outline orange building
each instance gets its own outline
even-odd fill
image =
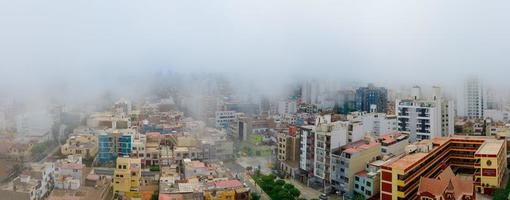
[[[408,149],[415,152],[400,156],[390,160],[381,166],[381,190],[380,199],[385,200],[417,199],[418,186],[421,178],[436,178],[445,168],[450,167],[459,173],[472,175],[476,192],[491,194],[496,188],[501,187],[504,173],[506,169],[506,144],[505,140],[497,140],[491,137],[444,137],[431,140],[425,140]]]

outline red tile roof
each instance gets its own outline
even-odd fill
[[[217,188],[236,188],[243,187],[243,184],[238,180],[226,180],[224,181],[220,181],[214,182],[214,186]]]
[[[474,190],[474,185],[472,181],[463,180],[459,177],[454,174],[450,167],[446,168],[436,179],[428,178],[421,178],[419,183],[418,196],[422,193],[427,192],[437,197],[443,196],[443,194],[449,191],[453,193],[455,199],[461,199],[465,195],[473,197],[475,195]]]

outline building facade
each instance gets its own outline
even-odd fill
[[[113,184],[113,188],[114,194],[125,197],[140,197],[140,190],[141,168],[141,161],[139,158],[119,157],[117,159],[116,166],[114,171]]]
[[[381,190],[380,199],[385,200],[412,199],[416,198],[420,178],[436,178],[442,171],[448,167],[470,171],[474,171],[474,180],[476,192],[480,192],[486,194],[491,194],[495,188],[501,187],[503,178],[501,174],[506,172],[506,140],[497,140],[492,137],[458,137],[441,137],[430,140],[425,140],[415,145],[410,145],[407,150],[408,154],[396,157],[390,160],[381,166]]]
[[[421,92],[419,87],[412,88],[416,91],[411,99],[397,100],[396,103],[396,108],[398,124],[398,130],[405,133],[409,134],[411,142],[419,140],[430,139],[437,137],[452,135],[454,134],[454,127],[455,123],[454,121],[455,113],[453,103],[453,101],[448,101],[441,98],[437,95],[435,95],[430,99],[425,99],[420,96]],[[435,90],[439,90],[436,87]]]
[[[362,87],[356,90],[356,109],[359,111],[371,112],[373,111],[382,113],[386,113],[388,109],[388,93],[386,89],[382,87],[376,87],[372,84],[370,84],[366,87]]]

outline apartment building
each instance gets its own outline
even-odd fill
[[[299,166],[300,170],[299,175],[299,180],[304,183],[308,183],[309,178],[313,177],[314,173],[314,166],[315,144],[315,135],[314,126],[298,126],[298,130],[300,141],[300,151]]]
[[[355,174],[354,179],[354,191],[355,193],[363,195],[366,199],[370,199],[376,197],[376,195],[379,195],[380,189],[380,166],[386,161],[381,160],[377,160],[366,165],[366,169]]]
[[[347,120],[354,122],[361,122],[363,126],[363,132],[370,132],[376,136],[386,133],[396,131],[398,130],[397,116],[393,115],[388,115],[384,113],[379,113],[371,112],[373,113],[361,112],[353,112],[347,115]]]
[[[387,106],[388,98],[388,93],[386,88],[380,87],[376,87],[372,84],[370,84],[366,87],[362,87],[356,90],[356,108],[358,111],[373,112],[386,113],[388,109],[388,104]]]
[[[136,130],[132,129],[107,129],[106,131],[98,134],[98,159],[99,163],[103,164],[107,163],[111,163],[118,157],[128,156],[132,155],[134,135],[136,134]]]
[[[289,99],[291,100],[280,101],[278,104],[278,114],[282,115],[285,114],[295,114],[297,111],[297,101],[294,99]]]
[[[57,160],[55,164],[55,179],[54,177],[55,188],[62,189],[72,190],[76,190],[80,188],[83,172],[83,168],[86,166],[82,162],[82,157],[77,155],[71,155],[64,159]]]
[[[160,152],[161,134],[158,132],[151,132],[146,134],[145,154],[143,166],[148,166],[159,165],[160,157]]]
[[[406,134],[401,133],[397,132],[390,132],[392,133],[385,134],[378,137],[378,142],[381,143],[381,151],[383,155],[391,156],[398,155],[405,153],[405,147],[410,144],[409,141],[409,136]]]
[[[484,111],[487,107],[487,95],[484,87],[482,82],[476,77],[471,77],[466,80],[464,84],[463,97],[461,101],[463,106],[463,107],[458,110],[461,111],[461,116],[465,116],[469,118],[484,118]]]
[[[118,157],[116,162],[116,166],[114,172],[113,183],[113,187],[114,195],[116,195],[131,198],[136,198],[136,197],[140,198],[140,190],[141,168],[141,160],[138,158]]]
[[[417,87],[413,87],[413,95],[410,99],[396,100],[396,106],[398,125],[398,131],[399,131],[409,134],[411,142],[419,140],[431,139],[437,137],[452,135],[454,134],[454,118],[455,114],[453,102],[440,98],[440,89],[436,87],[433,91],[436,91],[431,99],[426,99],[421,97],[421,88]]]
[[[366,169],[367,164],[376,160],[381,154],[381,144],[377,142],[375,138],[368,136],[362,140],[357,141],[343,146],[334,150],[331,158],[333,167],[332,168],[332,172],[333,176],[331,181],[332,183],[332,187],[337,191],[348,196],[352,196],[353,194],[355,183],[355,174]]]
[[[235,111],[216,111],[215,114],[215,124],[216,128],[225,128],[225,129],[229,127],[230,123],[233,123],[236,119],[238,115],[239,114]]]
[[[299,135],[297,132],[297,127],[291,126],[286,130],[277,134],[277,158],[279,162],[279,168],[282,173],[286,176],[292,177],[294,178],[298,172],[299,168],[300,150],[300,140]]]
[[[96,155],[98,151],[98,139],[95,135],[87,134],[73,134],[67,139],[66,143],[61,146],[61,151],[62,155],[78,155],[84,158],[94,158]]]
[[[442,171],[448,167],[460,169],[464,172],[472,172],[476,192],[487,194],[491,194],[495,188],[501,187],[503,183],[503,175],[506,171],[507,162],[506,159],[506,140],[497,140],[492,137],[457,137],[440,137],[429,140],[425,140],[407,147],[407,154],[393,158],[381,166],[381,193],[380,197],[382,200],[413,199],[417,199],[418,186],[421,178],[436,178]]]

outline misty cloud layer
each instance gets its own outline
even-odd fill
[[[509,1],[474,1],[456,0],[408,1],[403,0],[331,1],[282,0],[234,1],[68,1],[14,1],[2,0],[0,4],[0,67],[2,93],[25,95],[65,91],[71,96],[81,93],[93,92],[99,89],[123,88],[128,92],[129,88],[143,89],[151,79],[152,75],[162,72],[177,73],[211,73],[222,74],[237,80],[268,88],[297,79],[324,77],[349,81],[362,81],[390,84],[400,83],[455,84],[464,76],[476,74],[495,83],[507,84],[506,79],[510,64],[508,53],[510,49]]]

